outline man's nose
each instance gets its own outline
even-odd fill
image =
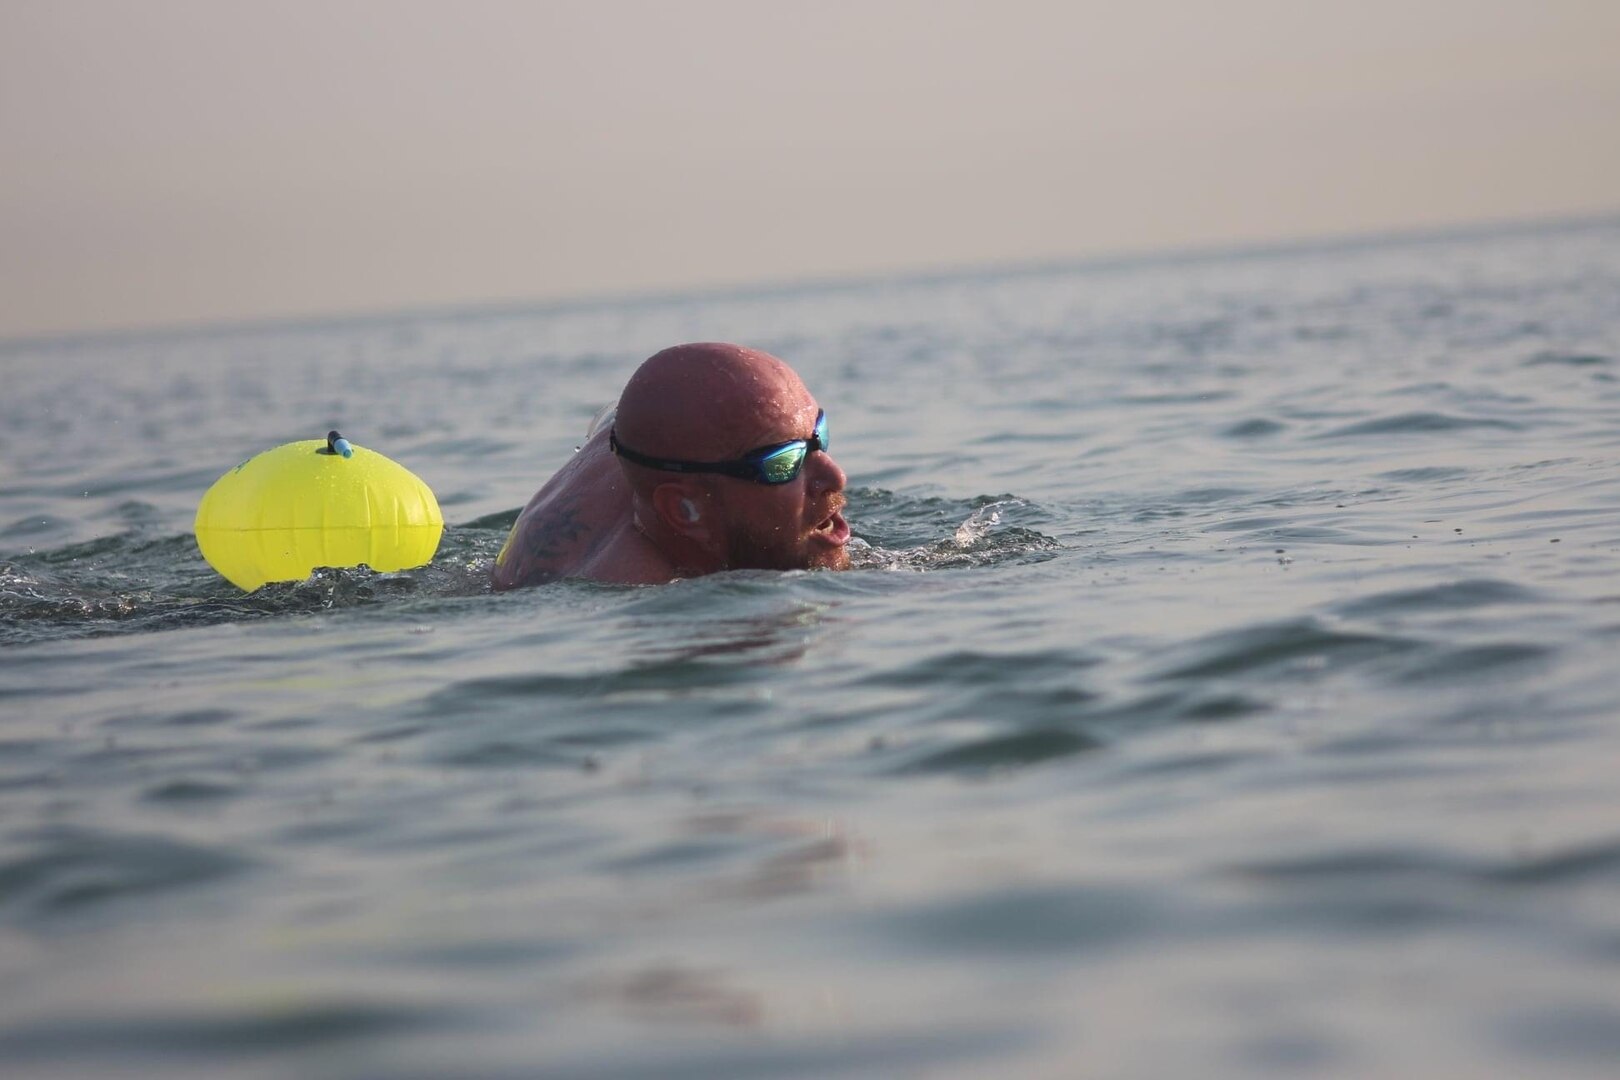
[[[827,491],[842,491],[847,483],[847,476],[841,468],[826,451],[816,451],[810,454],[806,467],[810,472],[811,489],[817,493]]]

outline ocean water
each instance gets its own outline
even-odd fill
[[[0,343],[0,1075],[19,1077],[1483,1076],[1614,1075],[1620,1033],[1620,220],[1268,250],[562,306]],[[835,455],[849,473],[858,569],[844,574],[733,573],[646,589],[568,582],[494,596],[481,581],[515,514],[645,354],[680,340],[742,340],[793,362],[830,415]],[[203,564],[189,530],[199,497],[217,476],[255,451],[334,428],[410,467],[437,491],[450,526],[432,567],[397,574],[344,569],[243,596]]]

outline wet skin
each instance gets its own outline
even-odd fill
[[[622,583],[657,583],[729,569],[847,569],[849,528],[841,513],[847,477],[826,451],[808,452],[798,475],[786,484],[766,485],[727,476],[674,474],[627,463],[611,454],[606,430],[599,431],[542,487],[519,516],[496,562],[491,583],[501,590],[567,577]],[[773,357],[736,346],[706,344],[668,349],[647,361],[627,386],[616,423],[620,440],[645,453],[688,460],[730,460],[757,448],[809,437],[819,406],[789,367]]]

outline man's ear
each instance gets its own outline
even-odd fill
[[[681,482],[667,482],[657,486],[652,493],[653,508],[668,529],[698,542],[706,542],[713,534],[704,509],[706,501],[695,485]]]

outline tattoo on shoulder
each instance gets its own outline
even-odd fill
[[[521,541],[523,555],[528,563],[545,564],[558,560],[590,532],[588,526],[579,519],[579,505],[577,499],[560,502],[549,508],[544,517],[525,528]]]

